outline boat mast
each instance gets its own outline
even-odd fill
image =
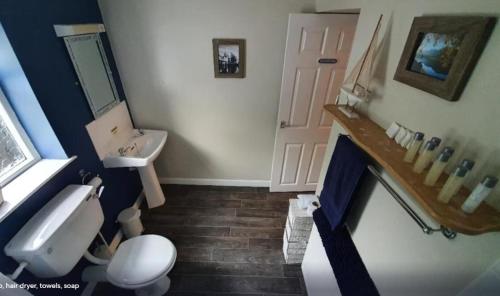
[[[371,40],[367,51],[363,58],[360,69],[356,76],[351,92],[354,93],[355,88],[358,83],[359,77],[360,79],[361,72],[368,56],[369,52],[370,49],[374,41],[374,39],[379,29],[383,15],[381,14],[377,23],[376,29],[375,30],[371,38]]]

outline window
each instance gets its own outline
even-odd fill
[[[17,119],[4,94],[0,88],[0,186],[3,186],[27,169],[39,160],[40,160],[40,157]]]

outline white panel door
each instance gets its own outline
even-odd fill
[[[271,191],[314,191],[319,177],[332,120],[324,111],[323,106],[334,102],[344,78],[358,15],[340,14],[291,14],[289,20],[278,119],[271,180]]]

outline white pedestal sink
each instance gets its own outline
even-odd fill
[[[164,146],[168,135],[167,131],[153,130],[134,130],[130,139],[127,143],[116,151],[112,152],[107,156],[103,160],[104,167],[108,168],[127,167],[135,167],[138,169],[143,186],[149,209],[165,204],[165,197],[162,190],[152,162],[157,158]]]

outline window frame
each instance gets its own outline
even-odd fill
[[[3,176],[0,176],[0,187],[4,187],[10,182],[42,159],[41,157],[18,119],[15,113],[1,88],[0,89],[0,116],[5,122],[7,127],[22,151],[26,157],[26,160],[21,163],[14,169]],[[6,118],[3,118],[5,114]]]

